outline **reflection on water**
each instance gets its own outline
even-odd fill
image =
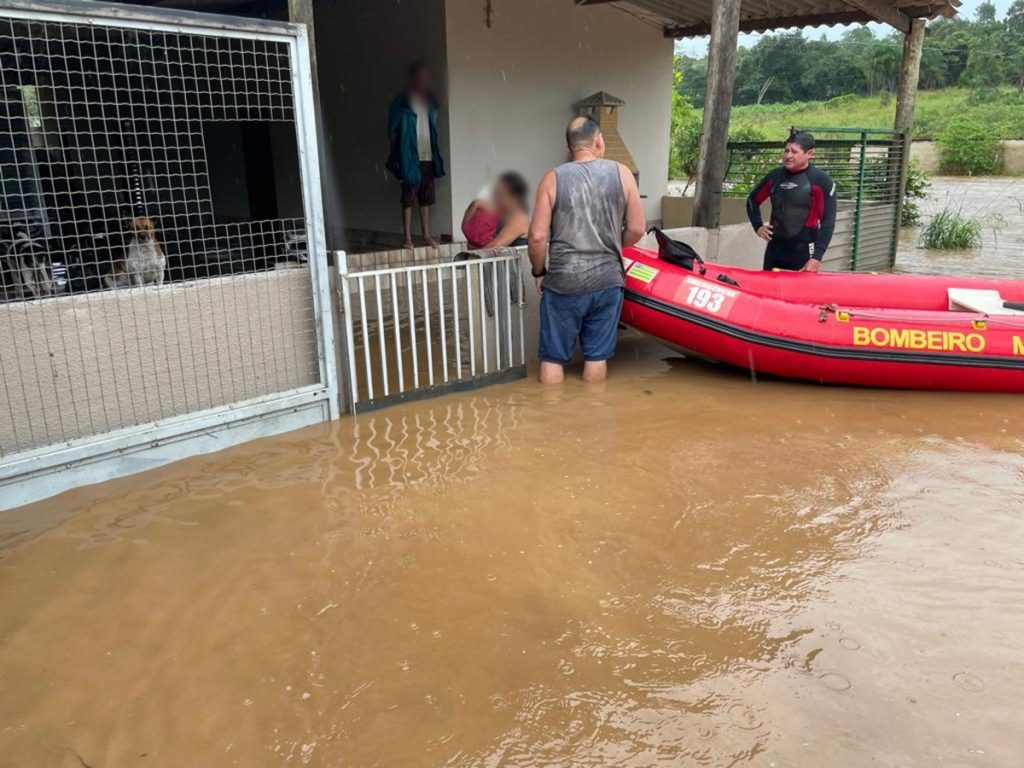
[[[1014,397],[871,391],[749,380],[670,356],[655,344],[630,339],[607,386],[544,389],[527,382],[391,409],[254,443],[37,504],[5,520],[0,569],[0,765],[625,766],[1015,765],[1024,743],[1017,724],[1024,682],[1024,449],[1017,430],[1024,408]]]
[[[1001,226],[986,225],[983,230],[983,247],[964,251],[925,250],[919,246],[920,228],[908,228],[901,232],[896,263],[897,271],[922,274],[969,275],[1002,278],[1024,279],[1024,179],[1012,177],[991,177],[971,178],[939,177],[933,180],[929,199],[920,203],[924,224],[936,213],[947,207],[967,215],[999,220]]]

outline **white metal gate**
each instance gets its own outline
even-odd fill
[[[526,376],[524,312],[526,301],[523,260],[526,256],[510,248],[480,258],[471,253],[466,260],[349,272],[345,252],[336,252],[337,281],[344,326],[346,400],[353,412],[454,391],[466,390]]]
[[[309,54],[304,26],[85,2],[0,1],[0,398],[0,509],[60,491],[338,415],[338,404]]]

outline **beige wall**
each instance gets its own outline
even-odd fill
[[[756,236],[749,224],[734,224],[723,226],[716,231],[693,226],[666,228],[665,232],[674,239],[684,242],[692,247],[704,260],[717,262],[726,265],[758,270],[763,264],[764,242]],[[658,248],[655,237],[651,234],[641,241],[640,246],[655,250]]]
[[[666,228],[667,235],[691,245],[704,259],[726,265],[752,269],[761,269],[766,244],[756,234],[748,222],[723,225],[719,230],[709,230],[691,226]],[[844,271],[848,268],[852,239],[852,208],[840,209],[837,218],[837,232],[830,245],[823,263],[823,269],[833,271]],[[872,269],[883,269],[887,266],[888,252],[882,250],[882,246],[873,242],[865,246],[859,268],[863,270]],[[866,211],[865,222],[874,222],[876,217],[883,221],[885,216],[891,217],[893,213],[890,205],[886,211]],[[652,234],[639,243],[645,247],[657,249],[657,244]]]
[[[309,271],[302,268],[146,288],[114,291],[0,305],[4,333],[0,337],[0,382],[7,395],[0,409],[0,455],[150,422],[319,382],[319,373]]]
[[[389,149],[386,129],[389,104],[406,86],[408,65],[415,60],[425,60],[434,73],[436,93],[443,106],[439,115],[439,144],[446,161],[450,162],[447,101],[444,0],[410,0],[403,2],[372,0],[325,0],[314,4],[321,104],[324,117],[324,150],[327,163],[336,170],[336,178],[325,180],[325,206],[341,206],[340,227],[401,233],[400,186],[384,169]],[[451,233],[451,189],[448,179],[437,183],[436,233]],[[330,215],[331,226],[338,226]]]
[[[919,168],[930,173],[934,173],[938,171],[939,165],[939,155],[938,146],[935,142],[927,141],[915,141],[911,143],[911,160],[916,162]]]
[[[1024,140],[1009,140],[1003,142],[1004,146],[1004,173],[1011,175],[1024,175]]]
[[[911,159],[917,161],[919,169],[932,173],[939,173],[940,155],[937,143],[926,141],[913,141],[911,147]],[[1008,175],[1024,175],[1024,140],[1008,140],[1003,142],[1004,160],[1004,173]]]
[[[661,197],[666,192],[673,43],[657,30],[610,6],[578,7],[570,0],[494,2],[493,27],[486,28],[483,0],[446,0],[446,33],[448,50],[451,142],[453,149],[452,198],[457,230],[464,209],[481,186],[506,169],[519,170],[533,186],[547,170],[565,159],[564,128],[574,113],[572,103],[601,89],[627,101],[619,120],[620,133],[638,164],[648,219],[660,219]]]
[[[686,196],[673,196],[663,196],[661,217],[663,228],[691,227],[695,198]],[[731,198],[723,197],[721,201],[720,218],[720,224],[724,226],[743,223],[749,224],[746,209],[746,198]],[[766,203],[761,206],[763,219],[767,219],[770,214],[770,203]]]

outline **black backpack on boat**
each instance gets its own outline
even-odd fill
[[[704,261],[690,245],[670,238],[660,229],[653,227],[648,231],[654,233],[658,243],[659,259],[692,271],[695,263],[699,264],[700,275],[706,274],[706,267]]]

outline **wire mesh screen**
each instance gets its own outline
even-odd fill
[[[318,384],[320,373],[293,88],[293,47],[288,40],[170,30],[142,23],[136,28],[75,20],[10,18],[0,9],[0,380],[0,456]]]
[[[836,184],[838,209],[835,232],[823,262],[824,268],[839,271],[867,271],[891,268],[894,263],[899,231],[900,176],[903,166],[904,144],[902,134],[890,131],[828,128],[810,128],[817,140],[812,163],[826,172]],[[781,162],[782,148],[780,142],[730,142],[724,194],[728,197],[746,197],[765,175]]]

